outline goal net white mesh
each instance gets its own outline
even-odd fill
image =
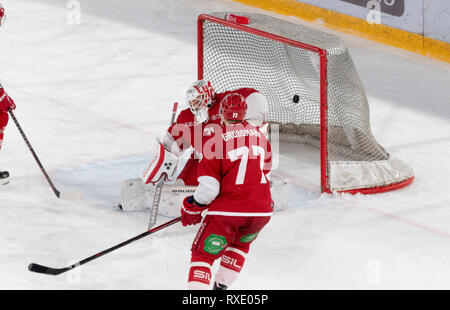
[[[268,121],[280,125],[280,131],[294,141],[298,137],[309,137],[300,141],[307,141],[320,147],[322,156],[326,157],[326,166],[322,167],[322,189],[326,191],[339,191],[364,190],[376,188],[380,191],[388,190],[392,186],[411,181],[414,173],[408,166],[388,153],[375,139],[371,133],[368,102],[364,87],[359,77],[349,52],[339,37],[301,25],[259,14],[232,13],[250,18],[250,25],[240,25],[221,21],[226,19],[228,12],[211,13],[209,18],[199,18],[199,76],[211,81],[217,92],[244,87],[253,87],[266,96],[269,104]],[[319,140],[326,138],[327,144],[321,145]],[[321,71],[321,66],[326,66],[326,71]],[[319,55],[326,51],[326,56]]]

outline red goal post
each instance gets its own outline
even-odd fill
[[[227,18],[231,13],[221,13],[203,14],[198,16],[198,31],[197,36],[198,42],[198,79],[209,78],[205,71],[205,54],[204,27],[205,23],[211,23],[252,35],[258,37],[274,41],[316,54],[319,60],[319,75],[317,83],[320,84],[319,90],[320,106],[320,136],[318,136],[320,148],[320,167],[321,191],[327,193],[338,192],[370,194],[379,193],[398,189],[408,185],[413,181],[414,177],[412,171],[404,174],[408,176],[397,182],[387,182],[388,184],[377,185],[373,186],[374,182],[367,187],[360,185],[355,188],[333,188],[330,183],[330,172],[329,149],[328,139],[329,133],[329,126],[328,121],[329,113],[328,109],[329,85],[329,73],[328,66],[329,58],[327,49],[298,40],[269,31],[253,25],[253,19],[264,15],[257,14],[239,13],[233,13],[237,16],[247,16],[249,23],[242,23],[236,22],[236,18],[231,19]],[[289,23],[266,16],[264,17],[278,22]],[[226,47],[221,55],[228,53]],[[258,90],[265,94],[262,86]],[[212,81],[214,86],[218,81],[217,79]],[[243,83],[242,87],[247,86],[244,81],[239,81]],[[218,33],[215,35],[219,36],[222,34]],[[240,42],[236,44],[242,44],[242,40]],[[223,57],[218,54],[217,57]]]

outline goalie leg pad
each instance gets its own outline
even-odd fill
[[[122,182],[121,189],[121,199],[120,204],[123,211],[140,211],[145,209],[144,193],[143,184],[141,178],[137,178]]]
[[[272,177],[270,183],[272,199],[273,199],[275,207],[275,210],[284,210],[288,208],[291,194],[291,189],[292,185],[291,184],[288,180],[284,179],[280,179]]]
[[[151,184],[144,184],[141,178],[137,178],[135,179],[130,179],[122,182],[121,189],[121,196],[119,204],[122,206],[122,210],[126,212],[131,212],[149,210],[152,206],[155,190],[155,186]],[[164,185],[158,213],[164,216],[171,217],[176,217],[180,215],[180,207],[186,195],[192,195],[196,188],[194,187],[171,185]]]

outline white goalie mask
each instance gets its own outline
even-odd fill
[[[186,95],[186,102],[194,116],[197,122],[201,123],[205,122],[209,119],[209,115],[208,111],[212,104],[215,96],[215,92],[210,82],[202,80],[198,80],[187,90]]]

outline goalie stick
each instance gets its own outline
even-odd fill
[[[20,125],[11,109],[8,109],[8,111],[26,144],[33,156],[45,178],[53,191],[58,198],[66,200],[73,200],[71,201],[81,200],[83,196],[82,192],[75,191],[71,192],[62,192],[57,189],[51,180],[39,159]]]
[[[174,224],[180,221],[182,217],[178,217],[159,226],[149,230],[125,241],[98,253],[88,257],[72,265],[66,267],[60,268],[55,268],[49,267],[34,263],[29,264],[28,270],[32,272],[50,275],[58,275],[87,263],[120,248],[126,245],[145,237],[165,228]]]
[[[152,206],[150,210],[150,216],[149,220],[148,229],[151,229],[156,222],[157,214],[160,202],[162,190],[166,178],[163,174],[161,178],[157,183],[155,189]],[[174,123],[177,109],[178,105],[178,101],[173,104],[172,115],[170,124],[172,125]]]

